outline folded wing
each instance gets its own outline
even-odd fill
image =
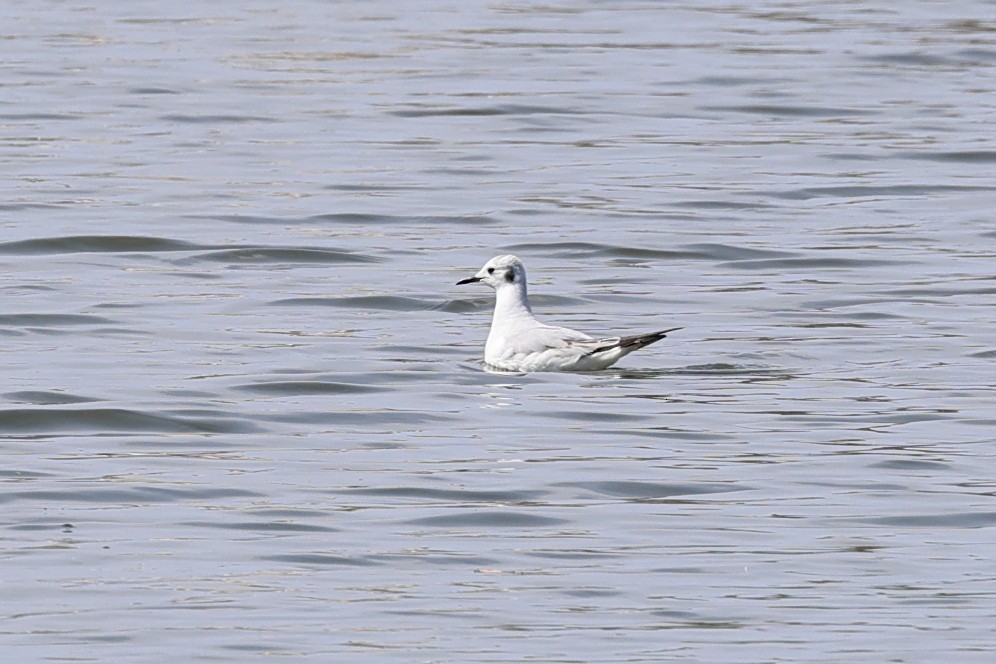
[[[595,339],[581,332],[567,328],[545,325],[541,325],[524,331],[514,338],[514,348],[517,353],[528,354],[540,353],[551,350],[566,349],[576,346],[578,351],[582,353],[587,352],[587,344],[597,343]]]
[[[511,333],[503,346],[489,357],[486,352],[486,360],[491,366],[509,370],[563,370],[586,371],[606,368],[627,354],[662,339],[669,333],[680,328],[675,328],[639,335],[596,339],[577,331],[567,328],[539,325]]]

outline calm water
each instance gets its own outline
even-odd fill
[[[259,659],[420,662],[990,662],[996,643],[996,224],[996,9],[992,2],[735,3],[571,2],[257,2],[6,3],[2,9],[0,87],[1,503],[0,644],[11,661],[241,662]],[[490,316],[490,290],[452,285],[498,252],[525,259],[536,311],[547,320],[598,333],[685,328],[603,373],[509,375],[484,372],[480,361]]]

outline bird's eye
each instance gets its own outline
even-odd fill
[[[488,274],[493,274],[496,268],[490,267],[487,270]]]

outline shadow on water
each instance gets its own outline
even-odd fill
[[[782,380],[794,378],[793,374],[777,368],[721,363],[714,363],[662,369],[640,369],[610,368],[603,371],[589,374],[598,378],[607,378],[637,380],[650,380],[675,376],[733,376],[742,377],[746,376],[769,380]]]
[[[721,376],[751,377],[760,380],[790,380],[799,377],[799,374],[780,368],[762,366],[725,363],[715,363],[656,369],[634,369],[619,367],[613,367],[599,371],[583,372],[525,372],[507,371],[493,367],[478,359],[458,362],[460,368],[468,371],[499,376],[524,378],[528,376],[537,381],[557,377],[574,376],[599,380],[654,380],[677,376]]]

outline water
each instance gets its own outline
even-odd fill
[[[276,3],[7,4],[2,12],[0,265],[2,550],[0,644],[16,661],[247,661],[277,657],[312,661],[989,662],[996,640],[994,453],[994,102],[996,35],[992,3],[746,3],[708,7],[665,3]],[[452,284],[504,251],[518,253],[530,271],[533,304],[541,318],[596,333],[633,333],[677,325],[685,329],[600,374],[488,374],[480,363],[492,303],[489,290]]]

